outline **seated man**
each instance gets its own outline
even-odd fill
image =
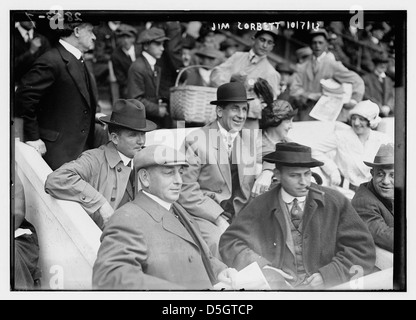
[[[361,184],[356,192],[352,201],[352,205],[363,220],[367,225],[372,235],[376,245],[393,253],[394,241],[394,184],[394,149],[393,144],[380,145],[381,146],[373,162],[363,162],[368,166],[372,168],[371,173],[372,177],[371,181]]]
[[[258,157],[254,138],[249,130],[242,130],[248,113],[248,101],[244,85],[236,81],[220,86],[217,91],[217,100],[210,103],[216,104],[217,120],[201,128],[190,133],[185,139],[184,143],[189,167],[184,169],[182,192],[178,201],[195,219],[198,224],[204,238],[214,255],[219,257],[218,244],[220,236],[225,230],[234,217],[249,202],[256,175],[256,165],[258,160],[261,168],[260,156]]]
[[[96,261],[93,268],[93,288],[98,289],[150,290],[193,290],[210,289],[218,281],[229,283],[236,272],[234,269],[230,269],[211,254],[198,229],[197,225],[183,207],[176,203],[181,190],[183,167],[188,165],[184,155],[170,147],[158,145],[152,145],[137,153],[134,158],[134,165],[143,188],[138,194],[134,201],[117,210],[104,229],[101,239],[101,244]]]
[[[86,151],[77,159],[67,163],[48,175],[45,185],[45,191],[54,197],[59,199],[76,201],[84,208],[98,226],[102,229],[105,224],[116,209],[134,198],[134,186],[135,182],[131,163],[135,153],[141,149],[145,143],[145,133],[156,128],[154,123],[146,119],[145,108],[142,103],[134,99],[126,100],[119,100],[115,102],[111,116],[104,117],[100,120],[108,124],[108,129],[110,136],[110,142],[98,148]]]
[[[308,290],[329,288],[348,281],[355,273],[350,271],[352,266],[360,266],[365,274],[372,272],[375,264],[375,245],[370,233],[346,197],[332,189],[311,184],[312,173],[310,168],[322,165],[322,163],[311,157],[311,151],[309,147],[290,142],[276,144],[276,150],[262,158],[266,161],[275,163],[275,172],[280,182],[278,186],[256,198],[243,209],[222,236],[220,242],[220,253],[225,263],[239,270],[254,262],[259,264],[272,289],[304,289]]]

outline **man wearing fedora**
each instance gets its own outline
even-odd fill
[[[321,166],[323,163],[311,157],[311,148],[292,142],[276,144],[276,151],[263,157],[264,161],[275,163],[275,173],[281,184],[256,198],[243,209],[222,236],[220,242],[220,253],[225,263],[239,270],[254,262],[258,263],[272,289],[302,289],[306,290],[325,289],[348,281],[356,273],[350,270],[354,266],[360,266],[365,274],[372,272],[375,262],[375,247],[374,242],[366,226],[355,211],[349,200],[337,191],[311,183],[312,167]]]
[[[104,130],[96,131],[95,125],[96,113],[99,109],[97,102],[97,89],[94,77],[83,61],[83,54],[94,47],[95,36],[93,32],[93,25],[88,22],[69,23],[65,20],[63,29],[57,29],[60,38],[55,47],[48,51],[37,59],[28,73],[23,77],[15,95],[16,116],[24,119],[24,139],[26,143],[34,148],[41,154],[48,165],[54,170],[61,166],[62,164],[75,159],[85,150],[94,148],[99,132],[105,137]]]
[[[378,105],[380,109],[380,116],[385,117],[391,115],[393,115],[395,98],[394,91],[394,83],[392,79],[386,74],[388,67],[389,60],[387,56],[381,54],[373,57],[374,67],[374,71],[366,74],[362,77],[365,84],[365,90],[364,99],[370,100]]]
[[[217,119],[211,123],[190,133],[185,139],[184,145],[189,166],[184,170],[182,191],[178,202],[193,216],[198,224],[204,238],[214,254],[219,256],[218,249],[219,238],[232,220],[250,200],[251,191],[256,177],[257,162],[261,165],[261,159],[257,159],[256,140],[251,130],[242,130],[248,113],[248,99],[243,84],[238,82],[232,82],[220,86],[217,90],[217,100],[210,102],[216,106]]]
[[[111,59],[115,76],[119,87],[119,94],[120,98],[125,99],[127,98],[127,85],[128,71],[131,65],[136,59],[140,54],[140,50],[139,45],[135,43],[137,38],[137,30],[133,26],[125,24],[121,24],[117,30],[116,35],[118,39],[119,44],[112,54]]]
[[[137,42],[142,45],[142,53],[131,65],[128,72],[127,87],[128,98],[132,99],[136,99],[142,102],[146,109],[146,113],[148,118],[156,123],[160,127],[169,127],[170,119],[169,121],[168,105],[165,97],[160,96],[160,84],[163,70],[155,63],[160,59],[164,51],[164,41],[169,40],[169,38],[165,36],[165,32],[161,29],[153,27],[141,32]]]
[[[216,282],[221,281],[231,284],[236,270],[230,269],[211,254],[199,231],[198,226],[184,208],[176,202],[181,191],[183,169],[188,165],[184,154],[170,147],[161,145],[152,145],[137,153],[134,158],[134,167],[140,180],[142,187],[135,200],[118,209],[105,227],[101,239],[101,243],[93,269],[93,289],[128,290],[200,290],[211,289]]]
[[[45,191],[55,198],[74,201],[79,203],[91,217],[98,226],[102,229],[115,210],[134,198],[137,181],[132,173],[133,166],[132,159],[137,152],[142,149],[145,143],[145,133],[156,128],[154,123],[146,119],[145,108],[141,102],[134,99],[125,100],[121,99],[115,102],[111,116],[105,116],[99,120],[108,124],[108,130],[110,137],[110,142],[95,149],[88,150],[81,154],[79,158],[63,165],[48,176],[45,183]]]
[[[256,80],[260,77],[268,81],[273,90],[274,100],[280,93],[280,75],[267,59],[267,55],[272,51],[277,40],[278,31],[275,26],[271,27],[265,25],[263,29],[256,32],[254,36],[254,44],[249,52],[236,52],[222,64],[214,68],[211,74],[211,86],[216,87],[231,81],[237,81],[243,83],[246,88],[248,96],[256,97],[253,91],[253,86]],[[258,128],[258,119],[261,118],[261,102],[257,99],[250,101],[250,106],[245,127],[250,128]]]
[[[350,109],[358,102],[362,100],[364,93],[364,83],[360,76],[356,73],[347,69],[341,62],[335,60],[334,55],[328,52],[328,35],[327,31],[323,29],[316,30],[318,31],[313,30],[310,34],[310,38],[313,55],[312,59],[308,60],[304,63],[298,66],[297,70],[293,76],[293,81],[290,89],[290,93],[294,100],[294,104],[299,110],[298,116],[297,120],[303,121],[316,120],[308,115],[313,107],[322,95],[322,90],[320,81],[323,79],[333,79],[340,83],[352,83],[352,93],[350,101],[344,104],[343,108]],[[339,119],[340,122],[345,119]]]
[[[368,182],[361,184],[356,192],[352,201],[352,205],[363,220],[367,225],[372,235],[376,245],[393,253],[394,245],[394,154],[394,147],[392,143],[381,145],[377,154],[374,159],[374,162],[363,161],[367,166],[371,167],[371,171],[372,179]]]

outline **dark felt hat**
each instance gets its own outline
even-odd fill
[[[372,59],[372,60],[375,64],[380,63],[388,63],[389,61],[389,59],[386,53],[384,51],[383,53],[379,53],[375,55]]]
[[[212,47],[202,47],[195,52],[195,55],[206,57],[213,59],[219,58],[221,56],[221,52]]]
[[[311,148],[307,146],[301,145],[297,143],[291,142],[286,143],[277,143],[275,151],[264,156],[263,159],[264,161],[273,163],[285,166],[294,167],[306,167],[310,168],[313,167],[322,166],[324,163],[315,159],[311,155]]]
[[[209,102],[211,103],[209,104],[218,105],[231,102],[247,102],[255,98],[247,98],[246,90],[243,84],[239,82],[229,82],[231,83],[226,83],[218,87],[217,92],[217,100]]]
[[[231,38],[227,38],[227,39],[221,42],[220,45],[220,50],[223,51],[230,47],[238,47],[238,43],[233,39]]]
[[[145,107],[141,102],[135,99],[120,99],[115,101],[111,115],[100,118],[102,122],[115,125],[136,131],[140,131],[145,132],[154,130],[157,127],[155,123],[146,119]]]
[[[145,43],[155,41],[160,42],[171,39],[167,37],[166,36],[164,30],[159,28],[153,27],[152,28],[142,31],[139,36],[138,43]]]
[[[394,147],[392,143],[388,143],[390,144],[382,144],[379,149],[375,157],[373,162],[362,161],[368,166],[371,167],[379,166],[384,167],[389,167],[394,165]]]
[[[136,37],[138,32],[137,31],[134,27],[126,24],[121,24],[117,30],[116,31],[116,35],[120,37],[126,35],[132,37]]]

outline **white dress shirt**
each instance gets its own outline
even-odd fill
[[[144,194],[156,202],[168,211],[170,211],[172,204],[173,203],[169,203],[163,200],[158,197],[143,190],[142,190]]]
[[[82,54],[82,52],[77,48],[65,41],[66,40],[60,39],[59,42],[64,48],[72,54],[79,60],[81,58]]]
[[[143,55],[150,65],[153,71],[155,70],[154,67],[156,63],[157,60],[155,58],[145,51],[142,51],[142,55]]]
[[[219,122],[218,121],[219,130],[226,148],[229,154],[231,153],[233,144],[235,139],[239,133],[240,132],[230,132],[223,128]]]
[[[284,188],[281,188],[281,193],[283,201],[285,202],[288,208],[289,213],[290,212],[293,206],[293,202],[295,198],[297,198],[299,207],[302,209],[303,212],[305,205],[306,196],[300,197],[295,197],[286,192]]]

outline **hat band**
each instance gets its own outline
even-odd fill
[[[145,128],[146,126],[146,119],[140,118],[139,119],[135,117],[130,114],[122,114],[114,112],[113,112],[110,119],[110,122],[125,126],[137,128]]]
[[[315,161],[311,158],[311,154],[308,152],[298,152],[286,151],[282,152],[276,151],[278,157],[276,160],[280,161],[289,162],[295,162],[293,163],[300,162],[308,162]]]

